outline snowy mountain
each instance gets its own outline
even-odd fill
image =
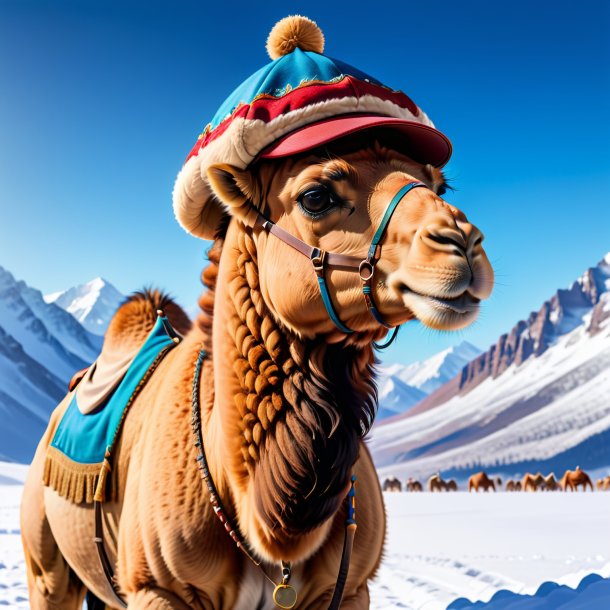
[[[405,383],[397,375],[386,375],[378,381],[378,409],[376,420],[377,421],[404,413],[411,407],[423,399],[427,394],[420,390]]]
[[[49,294],[44,297],[47,303],[54,303],[72,315],[90,332],[99,336],[103,335],[109,322],[116,310],[125,298],[113,285],[102,278],[98,277],[88,283],[76,286],[60,292]]]
[[[442,351],[426,360],[408,365],[395,364],[379,368],[379,374],[377,383],[379,390],[379,408],[376,421],[404,413],[456,375],[473,359],[482,353],[480,349],[465,341],[458,345]]]
[[[51,371],[61,379],[69,379],[74,372],[91,363],[97,356],[101,347],[101,338],[88,332],[69,314],[53,303],[46,303],[41,292],[31,288],[22,281],[16,281],[13,275],[0,266],[0,324],[23,348],[28,355]]]
[[[74,373],[93,362],[101,349],[102,338],[86,331],[74,317],[53,303],[45,302],[42,293],[17,280],[4,268],[0,267],[0,412],[2,419],[0,430],[0,459],[20,461],[29,461],[48,420],[49,414],[66,392],[68,382]]]
[[[32,459],[37,442],[44,432],[50,413],[66,393],[66,383],[59,379],[40,364],[27,355],[20,344],[0,326],[0,415],[2,422],[0,429],[0,460],[28,463]]]
[[[405,415],[392,420],[391,425],[382,423],[374,429],[370,445],[381,476],[390,472],[395,475],[424,477],[440,469],[447,476],[465,476],[469,471],[483,467],[493,472],[516,474],[529,470],[554,470],[559,473],[578,464],[588,469],[602,469],[610,466],[610,253],[595,267],[590,269],[566,290],[560,290],[536,312],[517,325],[486,352],[464,367],[462,372]]]

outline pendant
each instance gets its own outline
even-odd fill
[[[284,609],[291,609],[296,605],[297,597],[297,591],[290,585],[281,583],[276,586],[273,595],[273,600],[278,607]]]

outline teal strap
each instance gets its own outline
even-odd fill
[[[388,224],[395,210],[400,202],[408,192],[415,188],[422,187],[427,188],[425,184],[418,182],[412,182],[403,186],[394,196],[385,211],[381,221],[373,237],[368,253],[366,261],[370,266],[371,274],[368,278],[363,280],[363,292],[369,311],[378,323],[389,329],[391,326],[385,322],[375,303],[373,298],[371,282],[373,269],[379,256],[379,244],[383,237]],[[378,347],[378,349],[382,349],[391,343],[397,334],[395,332],[388,343]]]
[[[324,305],[329,316],[334,324],[344,333],[352,333],[353,331],[342,323],[335,311],[332,302],[330,295],[328,291],[324,277],[318,273],[317,277],[320,291]]]
[[[396,208],[402,199],[408,192],[414,188],[421,187],[427,188],[426,185],[420,182],[412,182],[402,187],[395,195],[386,209],[378,228],[375,233],[369,249],[368,257],[369,261],[375,257],[376,250],[384,234],[388,224]]]
[[[378,350],[383,350],[390,346],[393,343],[397,336],[400,326],[395,326],[397,327],[394,327],[393,331],[390,337],[385,343],[381,344],[377,342],[373,342],[373,347]]]
[[[387,328],[391,328],[383,319],[372,297],[372,287],[368,281],[363,285],[362,290],[368,310],[378,323],[382,325]]]

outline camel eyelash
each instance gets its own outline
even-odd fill
[[[340,197],[339,197],[333,189],[324,183],[317,183],[309,185],[301,190],[301,192],[296,198],[296,202],[302,213],[313,219],[319,219],[323,217],[337,209],[352,208]],[[319,210],[308,209],[305,201],[308,195],[316,194],[326,196],[328,200],[325,206]],[[323,199],[322,201],[313,199],[312,203],[315,205],[320,203],[324,204]]]

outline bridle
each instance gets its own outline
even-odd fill
[[[380,243],[384,236],[390,220],[398,205],[408,192],[419,187],[428,188],[425,184],[415,181],[402,186],[396,193],[388,205],[373,237],[367,254],[365,258],[324,251],[319,248],[311,246],[280,227],[262,214],[258,213],[254,226],[263,230],[279,239],[311,260],[317,279],[322,300],[329,317],[338,329],[344,333],[349,334],[356,332],[342,322],[334,307],[326,282],[326,268],[333,268],[358,273],[361,281],[363,296],[368,310],[375,320],[387,329],[393,328],[383,318],[374,300],[372,281],[376,265],[381,255],[381,247]],[[395,338],[399,327],[396,326],[390,339],[384,345],[374,344],[379,350],[389,346]]]

